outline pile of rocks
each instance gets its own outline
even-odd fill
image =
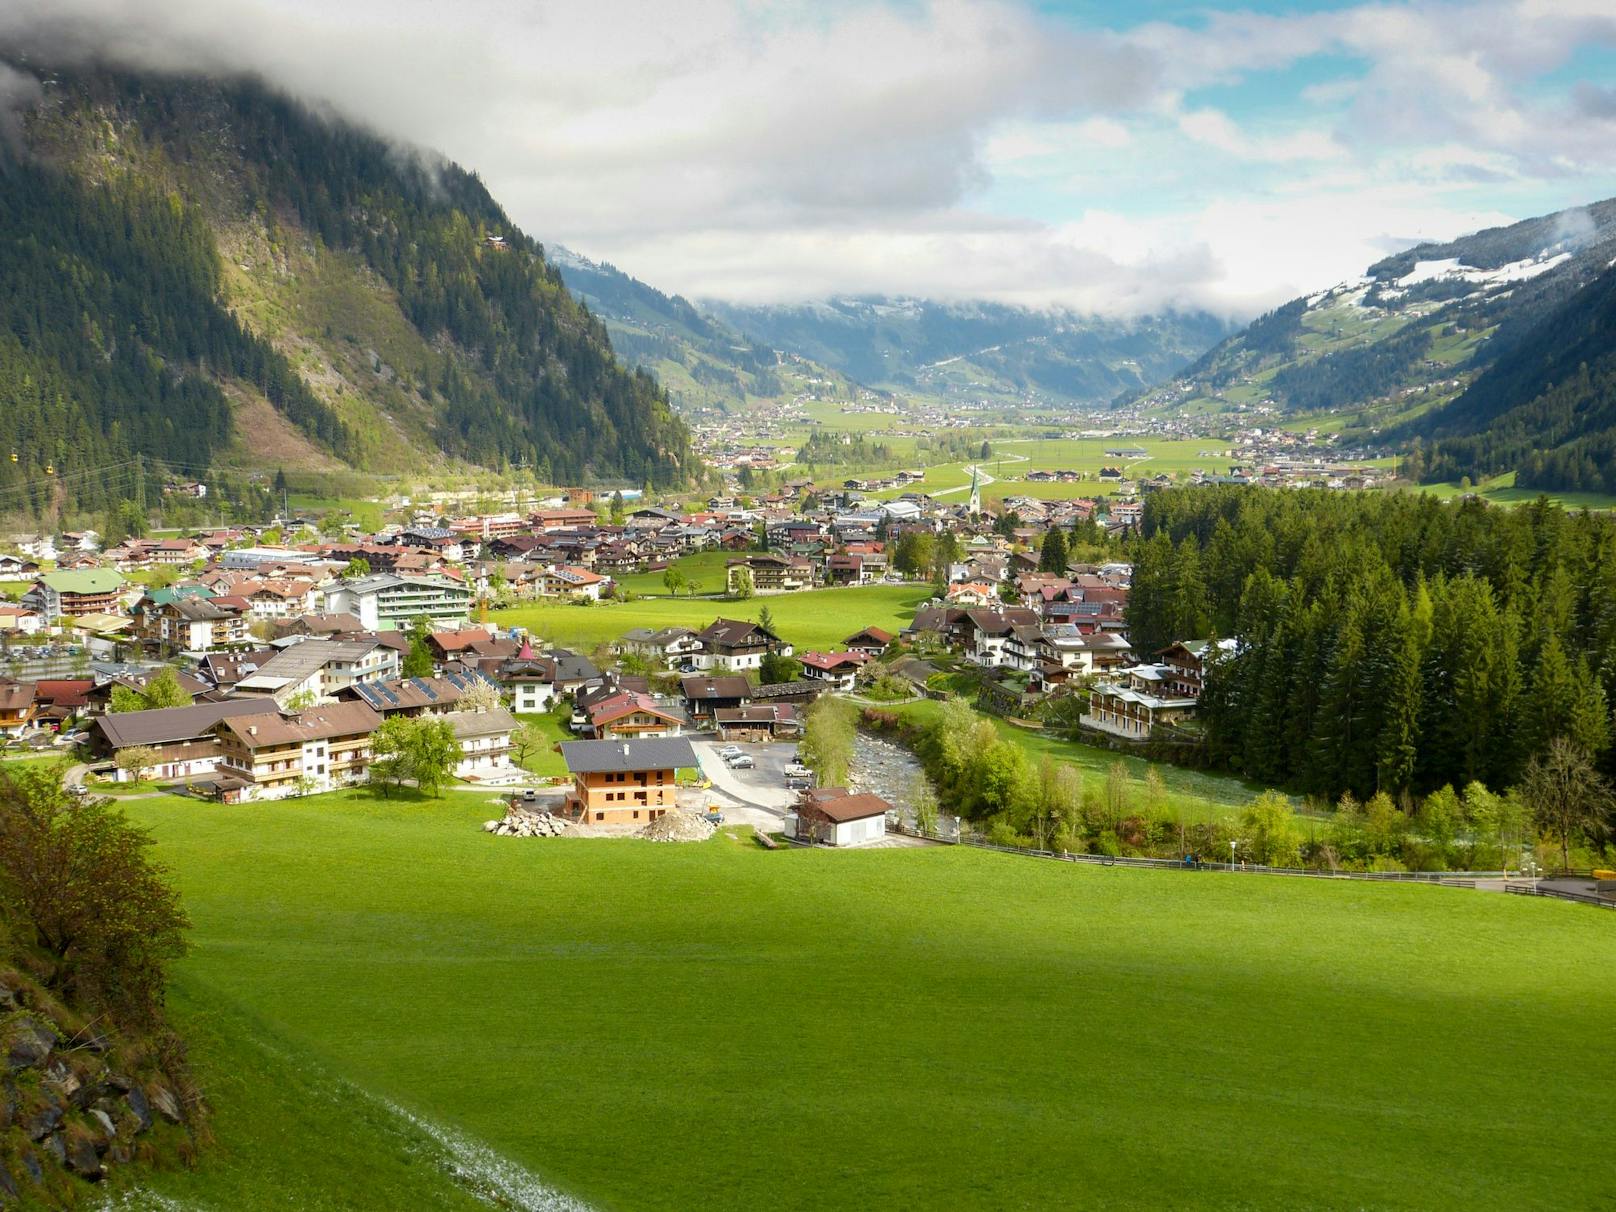
[[[500,836],[513,837],[559,837],[569,826],[569,822],[546,811],[536,811],[519,808],[510,808],[503,820],[489,820],[484,823],[484,831]]]
[[[716,826],[694,812],[674,810],[666,813],[638,831],[635,836],[649,840],[661,842],[697,842],[709,840],[716,831]]]

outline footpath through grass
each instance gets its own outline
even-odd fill
[[[703,845],[494,839],[478,831],[483,804],[377,800],[351,792],[244,809],[162,798],[128,806],[157,836],[195,922],[195,951],[178,969],[181,1021],[211,1023],[224,1041],[244,1015],[298,1073],[312,1066],[460,1133],[602,1208],[1588,1207],[1608,1198],[1612,1060],[1608,986],[1616,945],[1608,916],[1580,906],[1453,889],[1079,866],[955,848],[764,852],[725,834]],[[421,1193],[440,1177],[393,1125],[293,1090],[262,1089],[281,1072],[207,1043],[197,1051],[219,1111],[220,1147],[194,1173],[163,1175],[161,1191],[177,1201],[231,1209],[448,1207]]]
[[[766,606],[780,635],[800,649],[829,649],[866,626],[878,626],[895,633],[910,622],[917,607],[931,595],[928,585],[887,585],[833,588],[741,600],[689,598],[661,598],[583,606],[554,602],[527,604],[494,612],[493,619],[502,627],[521,626],[551,642],[587,649],[616,640],[631,628],[684,626],[699,630],[718,617],[755,620]]]

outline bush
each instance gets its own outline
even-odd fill
[[[995,845],[1010,847],[1030,848],[1030,840],[1020,837],[1012,824],[1002,819],[996,819],[990,825],[987,837],[988,841]]]
[[[184,931],[190,926],[175,891],[164,881],[164,870],[147,856],[152,839],[103,797],[78,802],[62,787],[60,771],[39,769],[0,773],[0,900],[13,936],[30,939],[49,960],[48,986],[121,1022],[143,1025],[155,1022],[160,1013],[168,963],[185,952]]]

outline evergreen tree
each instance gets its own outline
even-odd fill
[[[1064,573],[1068,562],[1066,543],[1064,533],[1057,527],[1050,527],[1046,532],[1042,543],[1039,566],[1041,571],[1051,573]]]

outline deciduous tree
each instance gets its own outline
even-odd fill
[[[1586,752],[1564,738],[1554,738],[1544,752],[1529,761],[1520,786],[1520,794],[1542,831],[1557,839],[1561,850],[1563,868],[1570,868],[1569,852],[1572,841],[1581,837],[1602,838],[1608,833],[1613,807],[1616,803],[1610,783],[1593,766]]]

